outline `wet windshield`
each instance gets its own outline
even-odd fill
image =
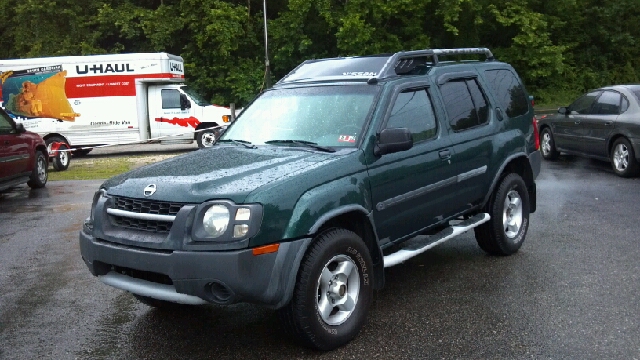
[[[213,105],[202,98],[200,94],[198,94],[195,90],[191,88],[186,85],[180,87],[181,90],[188,95],[192,100],[196,102],[197,105],[202,106],[206,106]]]
[[[265,144],[280,145],[287,144],[298,145],[302,142],[309,142],[323,147],[348,146],[355,146],[356,142],[361,134],[368,114],[378,90],[378,86],[364,85],[353,85],[351,86],[324,86],[289,89],[282,89],[267,91],[245,110],[223,135],[221,140],[243,140],[259,145]]]

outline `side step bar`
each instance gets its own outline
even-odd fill
[[[416,238],[417,242],[412,241],[408,246],[394,253],[384,256],[384,267],[390,267],[401,263],[426,251],[446,241],[490,220],[490,215],[486,213],[481,213],[461,222],[451,226],[434,235],[426,236],[420,236]]]
[[[207,304],[208,302],[198,297],[185,294],[177,293],[174,286],[155,283],[140,279],[134,278],[120,274],[114,271],[111,271],[106,274],[98,277],[103,283],[114,287],[123,290],[139,295],[161,300],[177,303],[191,305],[198,305]]]

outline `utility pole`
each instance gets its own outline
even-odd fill
[[[271,86],[270,66],[268,52],[268,39],[267,32],[268,34],[267,25],[267,13],[266,0],[263,0],[264,25],[265,52],[265,77],[264,81],[266,89],[270,88]]]

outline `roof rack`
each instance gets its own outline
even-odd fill
[[[366,56],[330,58],[305,61],[280,80],[277,84],[326,80],[340,81],[358,79],[370,81],[374,79],[379,80],[400,75],[409,75],[424,74],[431,68],[439,65],[440,61],[439,57],[446,56],[474,55],[486,55],[486,61],[496,60],[488,48],[459,48],[457,49],[430,49],[398,52],[394,54],[386,54]]]

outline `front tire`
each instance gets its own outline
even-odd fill
[[[491,217],[489,221],[475,228],[474,229],[476,240],[481,249],[491,255],[510,255],[518,251],[524,240],[528,229],[530,209],[529,194],[525,182],[518,174],[512,173],[505,176],[495,190],[487,209]]]
[[[612,168],[616,174],[622,177],[631,177],[636,175],[639,169],[639,165],[636,159],[634,150],[629,141],[625,138],[619,138],[614,143],[612,148],[611,157]]]
[[[546,128],[542,130],[540,137],[541,139],[541,147],[540,145],[542,155],[544,159],[549,160],[555,160],[558,158],[559,154],[555,146],[555,142],[552,134],[549,128]]]
[[[197,134],[197,143],[199,148],[205,148],[212,147],[220,136],[220,128],[213,129],[207,129],[202,131]]]
[[[350,230],[334,228],[321,233],[310,246],[300,266],[292,299],[289,304],[279,310],[279,314],[288,330],[304,344],[309,347],[320,350],[332,350],[349,342],[357,335],[365,322],[373,296],[372,261],[367,248],[361,238]]]
[[[42,152],[37,150],[36,154],[35,165],[29,180],[26,184],[33,189],[45,187],[48,177],[48,157]]]

